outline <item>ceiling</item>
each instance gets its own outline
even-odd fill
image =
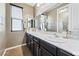
[[[39,7],[40,5],[44,5],[46,3],[26,3],[29,5],[33,7],[36,5]]]
[[[26,3],[31,6],[32,6],[32,7],[36,5],[36,3]]]

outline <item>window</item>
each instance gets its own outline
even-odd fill
[[[14,31],[22,31],[23,29],[23,21],[22,12],[22,8],[18,6],[16,6],[12,4],[11,5],[11,17],[12,25],[11,30]]]

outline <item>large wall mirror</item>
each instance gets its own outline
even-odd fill
[[[40,15],[35,18],[35,28],[39,30],[44,31],[57,32],[64,32],[68,31],[69,26],[68,28],[69,24],[69,5],[67,4],[63,5],[62,5],[56,8],[51,10],[46,13]],[[62,6],[62,7],[61,8],[61,6]]]
[[[69,13],[68,9],[69,11],[68,5],[65,6],[58,9],[57,10],[57,32],[63,32],[66,31],[64,32],[68,31],[68,25],[69,17]]]

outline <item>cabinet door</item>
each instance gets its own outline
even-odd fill
[[[33,54],[33,39],[31,39],[30,42],[30,49]]]
[[[32,43],[33,45],[33,36],[27,33],[26,37],[28,38],[26,40],[27,46],[30,50],[31,48]]]
[[[61,49],[57,49],[57,55],[60,56],[73,56],[73,55]]]
[[[55,56],[56,54],[56,47],[53,45],[52,45],[45,41],[41,40],[40,41],[40,45],[50,52],[51,54]]]
[[[34,56],[38,56],[39,54],[39,44],[37,44],[34,40],[33,44],[34,42],[33,47],[33,54]]]
[[[42,47],[40,47],[41,51],[40,55],[43,56],[52,56],[52,54]]]
[[[27,39],[26,40],[27,46],[30,50],[30,38],[28,34],[27,35]]]

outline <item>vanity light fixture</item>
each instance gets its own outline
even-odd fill
[[[37,3],[36,6],[39,7],[41,7],[39,6],[43,3]]]

